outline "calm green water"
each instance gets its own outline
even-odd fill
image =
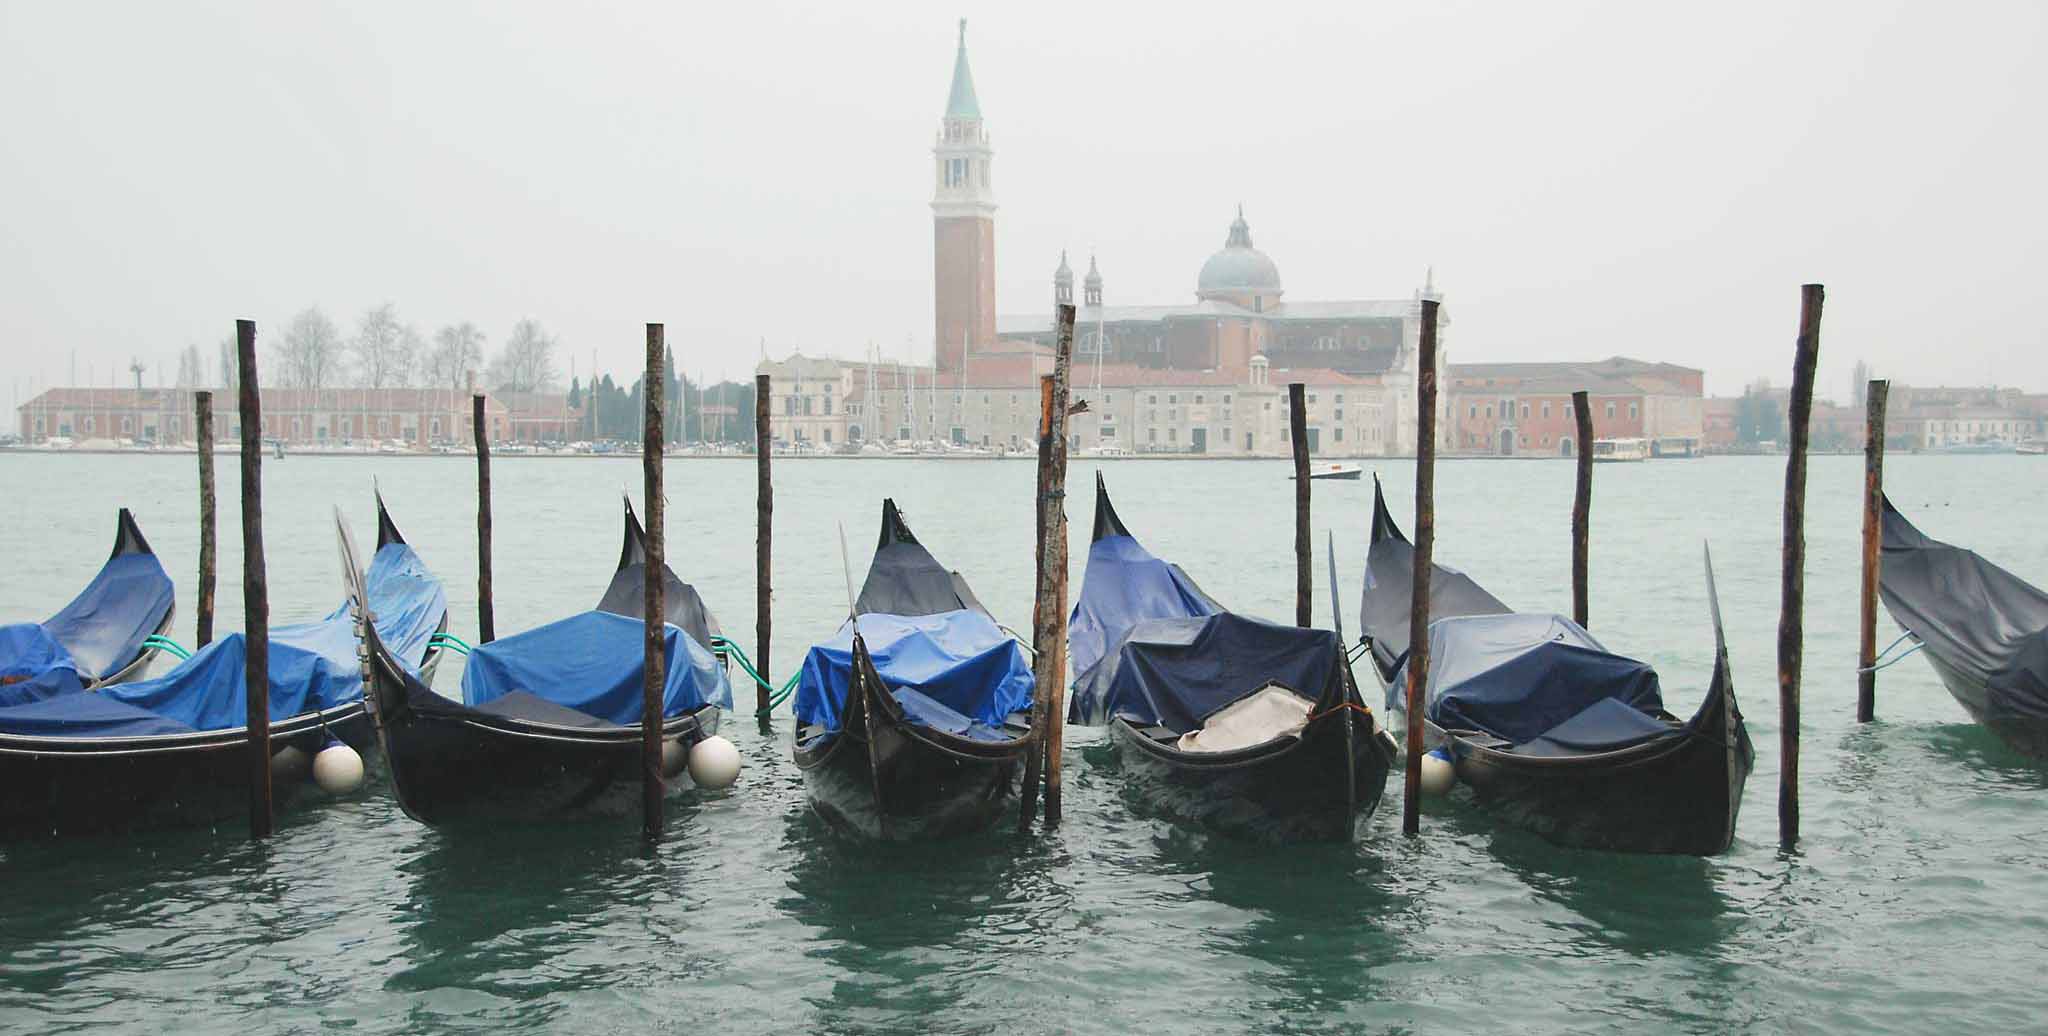
[[[2048,939],[2048,776],[1973,728],[1918,658],[1883,673],[1877,725],[1852,723],[1859,458],[1818,457],[1810,480],[1803,844],[1793,856],[1776,849],[1777,732],[1774,682],[1782,459],[1738,458],[1601,467],[1596,478],[1591,624],[1610,647],[1655,661],[1676,712],[1696,704],[1712,658],[1699,544],[1712,539],[1739,691],[1760,751],[1734,851],[1713,860],[1623,857],[1555,849],[1448,802],[1426,816],[1419,841],[1398,836],[1398,787],[1355,845],[1243,847],[1132,814],[1094,735],[1073,732],[1066,823],[1051,835],[998,834],[921,850],[844,843],[807,814],[783,716],[770,736],[730,723],[748,767],[731,794],[677,799],[661,845],[644,849],[631,819],[445,836],[407,821],[382,787],[287,815],[269,845],[249,845],[240,829],[0,847],[0,1030],[271,1031],[315,1030],[1020,1032],[1589,1031],[2039,1031]],[[1028,618],[1032,469],[1026,462],[778,461],[774,672],[785,673],[844,613],[837,523],[863,567],[883,493],[894,493],[921,538],[1014,627]],[[42,616],[89,578],[109,544],[115,507],[131,505],[180,585],[180,637],[189,639],[198,524],[191,458],[0,454],[5,559],[0,621]],[[371,480],[379,479],[400,526],[447,583],[457,633],[475,632],[473,472],[466,458],[294,458],[265,462],[272,613],[280,622],[325,612],[341,594],[330,513],[340,503],[361,537],[372,535]],[[1241,611],[1291,616],[1291,489],[1280,462],[1126,462],[1104,465],[1123,516],[1141,538]],[[591,606],[616,560],[619,493],[640,483],[637,461],[506,458],[495,465],[498,630],[508,633]],[[1567,608],[1571,468],[1561,463],[1457,462],[1439,467],[1439,552],[1519,607]],[[1891,458],[1892,495],[1930,534],[1970,545],[2036,581],[2048,580],[2048,463],[2021,457]],[[671,562],[751,648],[754,471],[749,461],[678,460],[669,465]],[[1316,483],[1317,621],[1328,621],[1322,530],[1336,530],[1346,625],[1354,628],[1372,483]],[[239,623],[237,511],[223,501],[222,622]],[[1073,468],[1078,581],[1093,462]],[[1405,526],[1413,467],[1382,465]]]

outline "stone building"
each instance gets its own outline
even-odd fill
[[[1575,452],[1576,424],[1572,392],[1589,392],[1595,438],[1642,438],[1650,440],[1653,455],[1698,453],[1704,439],[1703,372],[1692,368],[1616,357],[1594,362],[1449,364],[1444,377],[1451,453],[1465,455],[1515,455],[1570,456]]]
[[[1288,300],[1276,262],[1257,248],[1241,207],[1220,249],[1201,263],[1189,304],[1107,306],[1103,273],[1092,256],[1076,318],[1072,389],[1091,409],[1071,422],[1075,448],[1114,447],[1137,451],[1276,456],[1288,453],[1285,383],[1307,384],[1310,448],[1326,457],[1413,454],[1420,303],[1441,298],[1430,281],[1407,298],[1384,300]],[[845,362],[794,355],[756,370],[771,377],[771,430],[778,440],[832,446],[875,441],[931,442],[1022,449],[1035,442],[1039,375],[1051,372],[1055,306],[1074,303],[1074,274],[1063,254],[1054,275],[1050,304],[1035,312],[997,316],[994,295],[994,202],[990,138],[969,69],[963,26],[947,102],[934,151],[935,337],[932,364]]]

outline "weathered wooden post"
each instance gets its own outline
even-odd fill
[[[200,539],[195,648],[207,646],[213,640],[217,566],[214,433],[213,422],[212,391],[195,391],[195,409],[200,491]]]
[[[1803,576],[1805,548],[1803,522],[1811,402],[1824,297],[1822,284],[1802,285],[1802,303],[1789,412],[1789,446],[1784,503],[1784,535],[1781,610],[1778,650],[1778,674],[1781,710],[1779,812],[1781,850],[1791,850],[1798,840],[1799,820],[1798,778],[1800,733],[1800,686],[1803,649]]]
[[[773,491],[771,475],[770,374],[757,374],[755,381],[755,425],[757,452],[757,651],[754,660],[760,680],[757,686],[757,712],[763,724],[768,723],[770,668],[772,577],[772,537]]]
[[[478,575],[479,643],[489,643],[495,639],[492,579],[492,527],[489,438],[486,420],[486,396],[481,393],[472,393],[473,430],[478,470],[478,509],[477,522],[479,561]]]
[[[1423,692],[1428,670],[1429,602],[1434,537],[1433,472],[1435,454],[1437,378],[1436,369],[1438,302],[1424,299],[1421,306],[1418,382],[1418,423],[1413,588],[1405,702],[1406,745],[1403,809],[1403,833],[1412,837],[1419,832],[1420,769],[1423,752]]]
[[[263,440],[259,381],[255,349],[255,323],[249,320],[236,321],[241,433],[241,516],[244,564],[246,729],[250,788],[250,826],[253,839],[268,838],[273,829],[269,720],[267,579],[262,534],[261,501],[261,464]]]
[[[643,831],[647,838],[658,838],[662,832],[664,790],[661,735],[666,682],[664,572],[665,556],[663,462],[665,374],[664,325],[657,323],[646,324],[646,355],[643,381],[644,423],[642,440],[644,491],[646,572],[643,624],[642,776],[643,794]]]
[[[1861,570],[1861,599],[1857,722],[1870,722],[1874,717],[1876,674],[1876,633],[1881,565],[1883,479],[1882,474],[1885,449],[1886,410],[1889,384],[1887,380],[1870,380],[1867,386],[1867,402]]]
[[[1592,489],[1594,432],[1589,392],[1581,390],[1572,393],[1572,404],[1577,428],[1576,485],[1572,521],[1572,584],[1574,621],[1583,628],[1589,628],[1589,564],[1590,506]]]
[[[1294,472],[1295,524],[1294,548],[1296,567],[1296,625],[1305,628],[1312,625],[1312,586],[1310,530],[1310,480],[1304,383],[1294,382],[1288,385],[1290,439]]]
[[[1065,576],[1067,566],[1064,503],[1068,380],[1075,310],[1070,304],[1058,306],[1054,374],[1041,378],[1041,408],[1036,506],[1037,541],[1033,622],[1034,701],[1032,723],[1034,746],[1027,754],[1019,827],[1025,831],[1036,812],[1041,771],[1046,785],[1046,823],[1055,826],[1060,818],[1060,759],[1063,735],[1065,644]]]

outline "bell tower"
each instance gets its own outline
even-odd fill
[[[935,325],[936,359],[939,370],[957,370],[961,354],[958,348],[986,345],[995,341],[995,268],[993,218],[996,207],[992,186],[992,152],[973,84],[965,44],[965,19],[960,19],[958,48],[947,105],[935,147],[935,188],[932,203],[935,225]]]

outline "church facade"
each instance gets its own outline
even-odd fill
[[[1331,458],[1414,454],[1420,311],[1424,299],[1442,301],[1431,282],[1403,299],[1289,300],[1274,259],[1256,247],[1241,206],[1219,250],[1200,263],[1192,301],[1159,305],[1107,305],[1103,275],[1092,256],[1078,303],[1071,380],[1075,398],[1088,400],[1089,411],[1070,420],[1071,447],[1079,450],[1270,456],[1289,454],[1286,384],[1306,384],[1311,452]],[[963,22],[947,102],[933,150],[934,350],[931,364],[844,361],[797,356],[758,367],[771,378],[770,430],[781,442],[835,449],[876,442],[1030,449],[1035,442],[1039,375],[1051,373],[1057,305],[1076,304],[1074,274],[1063,254],[1054,273],[1047,305],[1035,312],[996,313],[993,146],[970,73]],[[1440,314],[1438,362],[1443,363],[1446,319]]]

